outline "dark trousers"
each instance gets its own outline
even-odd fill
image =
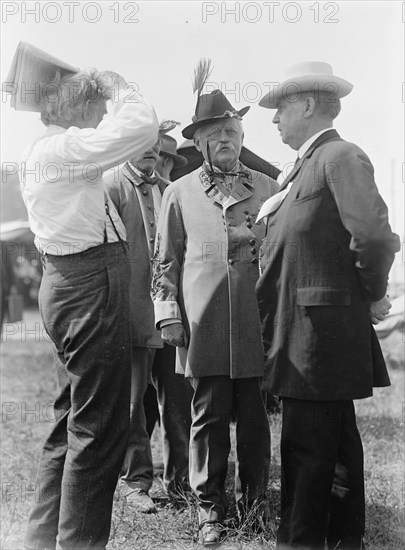
[[[365,524],[364,476],[363,467],[363,452],[361,440],[356,424],[353,401],[311,401],[283,398],[283,419],[281,439],[281,520],[277,540],[277,549],[324,550],[326,541],[328,549],[358,550],[362,548],[362,540]]]
[[[127,450],[121,473],[121,479],[126,482],[130,489],[142,489],[147,491],[151,488],[153,480],[153,467],[150,442],[144,404],[144,398],[147,391],[149,381],[152,380],[156,388],[161,422],[164,471],[163,479],[165,487],[169,490],[176,490],[188,477],[188,454],[191,420],[191,405],[192,389],[184,377],[175,373],[175,347],[166,344],[161,348],[148,348],[134,347],[132,355],[131,400],[131,412],[130,433]]]
[[[265,496],[268,482],[270,459],[270,433],[268,420],[260,390],[260,383],[258,378],[231,379],[227,376],[211,376],[190,379],[194,392],[192,403],[192,423],[190,443],[190,484],[199,500],[199,523],[222,521],[226,513],[227,505],[225,485],[230,447],[230,423],[233,418],[236,422],[236,438],[237,466],[235,474],[235,497],[238,502],[242,498],[246,504],[251,504],[254,500]]]
[[[40,309],[46,331],[54,343],[59,394],[54,406],[56,420],[44,445],[36,483],[37,497],[30,515],[25,541],[26,548],[33,549],[53,548],[75,550],[104,549],[109,538],[113,496],[126,447],[129,425],[130,373],[131,355],[129,313],[129,263],[119,243],[111,243],[92,248],[82,253],[65,256],[45,256],[44,271],[39,298]]]

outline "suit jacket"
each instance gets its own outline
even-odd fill
[[[256,226],[254,222],[262,204],[278,189],[278,184],[267,176],[242,166],[241,170],[247,172],[247,177],[239,177],[235,183],[231,195],[228,199],[216,185],[204,179],[200,168],[171,184],[165,191],[159,220],[154,267],[153,291],[156,323],[164,319],[176,318],[181,319],[190,338],[189,349],[178,348],[176,370],[188,377],[199,377],[217,375],[225,375],[235,378],[262,376],[264,363],[259,317],[255,296],[255,284],[258,278],[258,250],[265,231],[264,222]]]
[[[364,152],[358,147],[341,139],[335,130],[330,130],[319,137],[300,160],[281,188],[285,188],[290,181],[295,180],[292,188],[277,210],[269,216],[266,236],[261,247],[261,261],[262,273],[256,288],[266,354],[264,389],[277,395],[300,399],[327,400],[363,398],[371,395],[373,385],[389,385],[389,380],[381,350],[369,317],[369,302],[381,299],[386,291],[388,275],[395,253],[400,247],[398,237],[392,233],[388,221],[387,207],[379,194],[374,180],[372,164]]]
[[[153,254],[156,230],[154,211],[153,196],[148,185],[132,171],[125,164],[105,175],[104,179],[109,193],[126,228],[129,247],[129,256],[131,267],[131,287],[130,291],[131,307],[132,342],[134,346],[159,348],[163,346],[159,331],[155,327],[153,305],[150,294],[151,282],[151,259]],[[157,184],[162,194],[170,182],[160,177]]]

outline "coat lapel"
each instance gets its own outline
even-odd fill
[[[205,190],[208,197],[219,204],[220,204],[223,209],[227,209],[231,206],[249,198],[252,194],[248,187],[254,188],[251,176],[251,173],[245,166],[241,165],[241,170],[249,174],[249,177],[238,177],[232,189],[232,191],[229,197],[224,194],[215,183],[210,182],[208,176],[203,169],[200,175],[200,180]]]

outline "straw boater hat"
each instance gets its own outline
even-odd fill
[[[197,129],[213,122],[230,118],[236,118],[241,119],[251,107],[249,106],[245,107],[237,111],[231,104],[223,93],[217,89],[208,94],[201,95],[202,90],[211,72],[211,61],[203,59],[199,63],[195,71],[193,88],[194,92],[198,92],[195,114],[192,118],[192,124],[183,129],[182,134],[186,139],[192,139]]]
[[[307,62],[302,62],[291,65],[286,71],[283,81],[276,86],[260,100],[259,105],[266,108],[276,109],[279,101],[287,96],[296,94],[300,92],[314,90],[320,92],[324,92],[334,98],[341,98],[346,96],[352,91],[353,85],[342,78],[335,76],[331,65],[324,62],[311,61]]]
[[[188,159],[181,155],[177,154],[177,144],[176,140],[172,137],[165,134],[161,135],[162,141],[162,146],[159,154],[173,159],[174,163],[173,168],[181,167],[185,167],[188,163]]]

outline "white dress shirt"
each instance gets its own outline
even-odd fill
[[[35,243],[40,252],[58,255],[77,253],[103,243],[106,228],[108,241],[113,242],[118,239],[106,215],[105,207],[106,195],[102,175],[106,170],[135,156],[139,156],[156,142],[158,131],[158,122],[152,106],[138,93],[135,99],[132,91],[123,91],[115,103],[110,102],[108,114],[102,120],[96,129],[90,128],[80,129],[74,126],[67,129],[53,125],[49,126],[44,134],[25,150],[21,164],[20,179],[23,198],[27,209],[31,229],[35,235]],[[125,230],[112,202],[108,200],[111,216],[121,236],[125,237]]]

